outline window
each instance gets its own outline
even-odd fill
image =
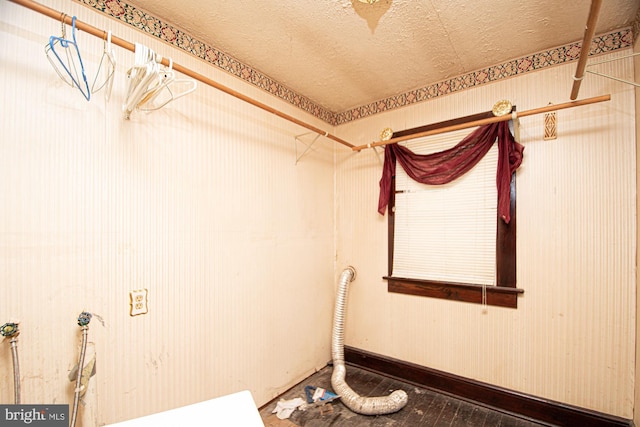
[[[396,169],[396,177],[392,179],[392,187],[388,208],[389,245],[388,260],[388,291],[393,292],[516,308],[518,295],[524,291],[516,288],[516,241],[515,172],[511,177],[510,187],[511,197],[511,219],[509,225],[500,219],[497,210],[496,174],[498,153],[498,147],[495,143],[488,154],[466,174],[448,184],[440,185],[428,185],[413,181],[399,165]],[[445,150],[460,142],[470,131],[466,130],[413,140],[408,147],[417,154],[428,154]]]

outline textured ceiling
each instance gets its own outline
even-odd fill
[[[135,0],[128,3],[151,14],[248,65],[332,112],[339,112],[536,52],[582,40],[591,4],[589,0],[382,0],[370,6],[357,0],[185,0],[175,1]],[[595,32],[600,34],[630,26],[640,5],[640,0],[603,0]]]

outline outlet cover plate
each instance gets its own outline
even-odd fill
[[[130,292],[130,316],[134,316],[142,314],[146,314],[148,311],[148,293],[147,289],[143,289],[139,290],[134,290]]]

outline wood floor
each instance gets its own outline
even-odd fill
[[[289,400],[299,397],[306,401],[304,388],[308,385],[332,390],[330,381],[332,366],[327,366],[291,389],[272,402],[261,408],[260,413],[266,427],[326,427],[330,426],[343,427],[385,427],[448,426],[453,427],[462,426],[485,427],[525,427],[548,426],[512,415],[474,404],[423,388],[392,379],[352,366],[347,366],[347,383],[355,391],[363,396],[387,396],[392,390],[401,389],[405,390],[409,397],[407,406],[395,414],[372,416],[355,414],[343,405],[339,399],[320,407],[316,406],[303,411],[295,410],[288,419],[280,420],[272,412],[279,399]]]

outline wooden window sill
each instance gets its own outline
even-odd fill
[[[513,287],[495,286],[486,286],[474,284],[442,282],[418,279],[403,278],[388,276],[382,278],[388,281],[388,292],[398,293],[467,302],[479,304],[483,304],[483,289],[486,289],[486,304],[488,305],[512,308],[517,308],[517,303],[518,295],[523,294],[524,290]]]

